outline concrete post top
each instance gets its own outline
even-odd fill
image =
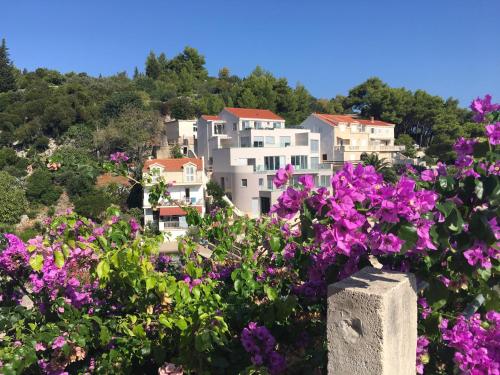
[[[416,292],[416,280],[414,275],[410,273],[405,273],[394,271],[377,269],[373,267],[366,267],[347,278],[328,286],[328,295],[334,294],[340,291],[348,289],[356,292],[382,296],[391,292],[392,288],[397,288],[403,285],[409,284]]]
[[[367,267],[347,278],[329,286],[327,322],[328,352],[329,350],[328,375],[415,375],[416,371],[417,315],[417,297],[416,282],[414,274],[382,270],[371,267]]]

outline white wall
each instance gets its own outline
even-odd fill
[[[314,133],[319,133],[320,137],[320,163],[322,160],[322,155],[327,153],[327,160],[334,160],[333,154],[334,131],[332,126],[325,123],[312,114],[311,113],[301,124],[304,128],[309,130]]]

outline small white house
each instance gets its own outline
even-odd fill
[[[188,227],[186,220],[186,212],[182,207],[189,206],[194,208],[203,215],[205,211],[204,191],[207,180],[204,170],[204,158],[182,158],[178,159],[155,159],[147,160],[143,168],[143,179],[147,181],[150,177],[150,181],[144,188],[143,206],[144,208],[144,226],[152,224],[158,228],[160,232],[169,234],[169,239],[174,239],[177,237],[185,234]],[[167,189],[170,194],[171,200],[160,201],[157,207],[153,208],[149,202],[150,187],[161,180],[172,185]]]

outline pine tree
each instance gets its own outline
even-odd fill
[[[0,92],[5,92],[11,90],[16,90],[16,85],[14,73],[14,69],[12,63],[9,58],[8,49],[6,45],[5,39],[2,39],[2,43],[0,47]]]
[[[137,69],[137,65],[134,69],[133,79],[137,79],[138,78],[140,74],[138,68]]]
[[[147,58],[145,71],[146,75],[147,76],[151,78],[156,79],[159,77],[160,73],[160,65],[156,57],[155,52],[151,51]]]

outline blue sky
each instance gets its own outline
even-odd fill
[[[421,88],[438,95],[458,98],[464,106],[475,96],[491,93],[496,99],[500,100],[500,0],[349,0],[339,1],[253,0],[249,1],[189,0],[178,1],[158,0],[81,0],[7,0],[1,5],[0,37],[5,37],[15,64],[22,68],[46,67],[63,71],[84,71],[94,75],[107,75],[125,70],[131,73],[136,65],[142,70],[146,56],[150,50],[165,52],[169,58],[178,53],[187,45],[195,47],[205,56],[210,74],[215,75],[221,67],[227,66],[233,74],[246,75],[258,64],[276,75],[286,77],[293,86],[298,82],[305,85],[314,96],[327,98],[342,94],[371,76],[378,76],[391,85],[414,89]]]

